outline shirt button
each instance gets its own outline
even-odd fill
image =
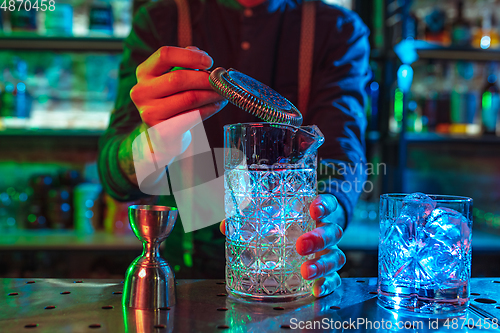
[[[246,8],[243,13],[245,17],[251,17],[253,15],[253,11],[249,8]]]
[[[250,43],[246,41],[245,41],[241,43],[241,48],[244,50],[248,50],[250,47]]]

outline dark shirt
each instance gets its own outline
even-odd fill
[[[358,167],[340,168],[335,172],[330,168],[332,186],[325,191],[335,195],[344,209],[349,221],[365,178],[364,132],[366,125],[364,108],[369,56],[368,30],[356,14],[346,9],[318,2],[316,13],[316,28],[310,97],[307,110],[302,110],[305,125],[316,124],[325,136],[325,142],[319,150],[319,162],[338,165],[347,164]],[[214,67],[234,68],[268,85],[297,106],[298,58],[302,0],[270,0],[247,11],[234,0],[189,0],[193,34],[193,44],[208,53],[214,60]],[[135,68],[163,45],[177,46],[177,8],[174,0],[163,0],[141,7],[133,20],[132,30],[124,45],[123,59],[120,68],[118,96],[108,129],[100,141],[99,170],[104,188],[112,196],[119,200],[130,201],[145,196],[119,171],[117,154],[120,142],[142,121],[129,95],[130,90],[136,83]],[[211,148],[223,147],[223,126],[227,124],[260,121],[257,118],[229,104],[222,111],[203,122]],[[204,237],[207,248],[214,237]],[[223,237],[220,235],[215,243],[223,244]],[[242,42],[247,42],[247,50],[242,47]],[[224,258],[221,250],[216,253]],[[327,176],[319,174],[319,179]]]

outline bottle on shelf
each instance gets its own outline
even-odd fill
[[[421,23],[417,16],[416,17],[415,13],[411,12],[408,16],[406,23],[405,21],[406,28],[406,32],[407,38],[419,39],[419,29],[421,25]]]
[[[28,91],[26,81],[28,77],[28,64],[23,60],[16,57],[14,61],[14,68],[12,71],[9,69],[4,71],[3,79],[4,83],[0,87],[0,117],[19,118],[29,118],[31,111],[32,99],[30,92]]]
[[[100,229],[102,226],[102,187],[100,184],[92,183],[81,183],[74,187],[73,205],[74,211],[74,227],[77,232],[83,234],[89,234],[94,233],[96,229]]]
[[[45,16],[44,21],[45,31],[46,35],[51,36],[71,36],[73,32],[73,6],[66,0],[59,0],[57,3],[57,9],[53,11],[48,11],[44,12]]]
[[[15,113],[15,97],[14,92],[15,88],[12,82],[7,81],[3,86],[0,92],[0,117],[13,117]]]
[[[26,227],[28,229],[44,229],[48,228],[47,214],[47,209],[46,205],[48,193],[54,185],[54,178],[50,175],[37,175],[32,177],[29,181],[30,186],[27,191],[28,195],[28,205],[27,214],[28,212]]]
[[[439,8],[434,8],[425,18],[426,27],[424,37],[426,41],[437,43],[444,45],[450,45],[450,34],[446,26],[446,15],[445,11]]]
[[[451,120],[450,118],[451,114],[451,99],[452,83],[449,79],[450,69],[450,64],[446,62],[439,65],[440,72],[438,75],[437,86],[438,96],[437,94],[436,113],[436,124],[435,131],[439,133],[449,133]]]
[[[450,77],[448,78],[452,84],[452,89],[450,97],[450,118],[451,124],[466,124],[465,116],[466,118],[466,105],[465,101],[468,88],[464,79],[458,72],[458,64],[455,66],[452,65],[453,68],[450,71]]]
[[[22,227],[21,223],[19,216],[22,211],[23,207],[22,202],[26,200],[25,195],[27,194],[18,192],[15,187],[8,187],[8,188],[0,190],[0,232],[3,233],[13,232]]]
[[[494,49],[499,47],[500,41],[499,33],[494,25],[495,21],[495,17],[492,9],[488,7],[484,7],[482,11],[482,19],[481,28],[477,29],[473,37],[472,41],[472,45],[477,48],[484,49]]]
[[[17,77],[18,79],[15,86],[15,116],[18,118],[28,118],[30,117],[32,102],[32,97],[27,87],[26,82],[28,75],[28,67],[27,62],[21,59],[17,59],[16,66]]]
[[[500,136],[500,119],[499,115],[500,109],[500,90],[497,85],[497,77],[494,72],[490,67],[489,75],[487,77],[485,85],[481,92],[481,121],[483,129],[483,134],[488,135],[495,135]]]
[[[399,133],[401,132],[403,116],[403,111],[404,95],[401,89],[397,86],[397,82],[393,82],[395,83],[391,87],[391,101],[392,113],[389,120],[389,131],[392,133]]]
[[[469,22],[465,19],[463,15],[464,1],[458,1],[457,6],[457,16],[451,25],[451,39],[452,45],[459,46],[471,46],[471,26]]]
[[[113,32],[114,20],[112,4],[108,1],[101,0],[97,0],[92,3],[90,8],[89,15],[89,34],[94,35],[99,35],[112,36]]]
[[[460,61],[452,64],[453,70],[449,79],[452,83],[452,87],[450,103],[450,134],[469,135],[476,135],[480,134],[480,126],[476,125],[477,96],[477,92],[474,87],[474,83],[473,79],[474,73],[474,65],[470,62]]]
[[[10,23],[12,32],[37,32],[37,10],[32,10],[28,11],[21,7],[20,10],[17,10],[10,12]]]
[[[47,220],[48,218],[50,228],[55,229],[72,229],[74,225],[73,222],[74,209],[73,204],[73,197],[74,187],[78,185],[82,180],[79,173],[74,170],[69,170],[58,173],[58,186],[52,188],[48,193],[46,204],[47,208]]]
[[[429,85],[432,85],[432,79],[435,79],[429,75],[428,76],[429,66],[426,65],[427,71],[417,69],[415,72],[416,76],[411,88],[411,97],[408,103],[407,132],[426,132],[428,129],[428,117],[424,115],[427,100],[430,96]]]
[[[368,122],[367,131],[378,131],[378,111],[379,89],[379,84],[375,80],[374,75],[375,75],[372,71],[372,78],[369,84],[367,84],[365,89],[368,99],[367,103],[365,105],[365,112]]]
[[[413,132],[418,133],[422,132],[423,128],[422,123],[422,118],[420,108],[418,108],[418,106],[417,102],[413,99],[412,99],[408,102],[407,106],[406,127],[406,131],[409,132]]]
[[[427,67],[427,74],[423,81],[424,87],[421,89],[425,92],[422,94],[424,97],[424,101],[422,107],[422,116],[423,130],[433,132],[436,130],[437,122],[437,103],[438,99],[439,89],[438,65],[434,64],[428,64]]]
[[[130,31],[131,24],[132,18],[132,6],[135,6],[137,1],[111,0],[114,15],[113,20],[114,24],[113,35],[117,37],[125,37],[129,35]]]

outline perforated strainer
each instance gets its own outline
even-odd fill
[[[220,67],[212,71],[209,77],[212,88],[231,103],[265,121],[300,126],[303,120],[302,116],[298,109],[290,102],[278,93],[266,85],[234,69],[228,69],[227,72],[224,68]]]

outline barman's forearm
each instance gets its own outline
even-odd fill
[[[133,159],[132,144],[134,139],[142,133],[146,131],[146,126],[143,122],[142,124],[138,126],[127,136],[123,139],[119,147],[118,154],[118,164],[122,172],[133,185],[138,185],[134,163]]]
[[[101,139],[99,145],[99,150],[98,169],[102,185],[108,194],[114,198],[121,201],[133,201],[147,196],[139,190],[133,159],[132,147],[132,143],[136,137],[140,135],[145,129],[145,125],[141,124],[128,133],[116,133],[116,129],[108,129]]]

